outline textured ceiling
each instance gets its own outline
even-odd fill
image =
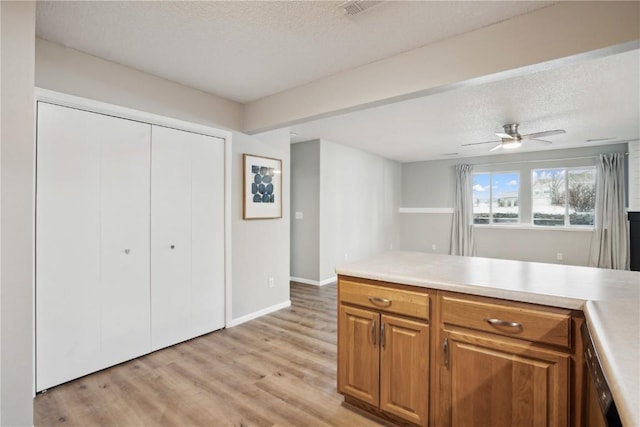
[[[339,72],[379,60],[439,40],[474,30],[552,4],[548,2],[498,1],[494,2],[444,1],[388,1],[355,17],[346,17],[338,7],[341,1],[213,1],[204,2],[172,1],[161,2],[148,1],[38,1],[37,6],[37,36],[78,50],[239,102],[247,102]]]
[[[488,153],[495,144],[461,148],[461,144],[496,140],[494,132],[502,131],[502,124],[520,123],[520,133],[524,134],[556,129],[566,129],[566,134],[545,138],[552,141],[551,145],[526,142],[518,151],[527,151],[582,147],[592,144],[604,144],[640,138],[640,50],[628,52],[486,84],[462,88],[424,97],[309,122],[291,127],[291,131],[297,133],[294,141],[321,138],[362,149],[397,161],[413,161],[444,158],[444,154],[457,153],[462,157],[504,153],[504,149]],[[616,139],[592,143],[585,140],[611,137]]]
[[[554,2],[486,1],[387,1],[355,17],[346,17],[338,7],[341,1],[126,1],[38,1],[37,6],[37,35],[42,38],[195,88],[244,103],[437,41],[493,24],[550,5]],[[638,50],[489,83],[463,87],[428,96],[313,121],[293,126],[294,142],[320,138],[355,147],[400,161],[440,159],[447,154],[456,153],[460,156],[486,155],[493,144],[473,147],[460,147],[465,143],[493,140],[503,124],[519,121],[521,134],[561,128],[567,134],[551,137],[552,145],[527,143],[519,150],[526,151],[588,146],[587,139],[617,137],[613,140],[592,143],[599,144],[640,138],[640,55]]]

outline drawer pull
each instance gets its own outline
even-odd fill
[[[379,305],[383,305],[388,306],[390,305],[392,301],[388,299],[379,297],[369,296],[368,299],[371,303]]]
[[[490,325],[495,326],[502,326],[516,328],[521,328],[522,326],[520,323],[516,322],[512,322],[499,319],[492,318],[488,318],[486,319],[485,319]]]

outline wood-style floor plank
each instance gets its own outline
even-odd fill
[[[176,345],[59,386],[37,396],[34,402],[35,426],[244,426],[380,426],[375,422],[342,406],[342,397],[336,391],[336,284],[317,287],[291,282],[291,307],[232,328],[219,331]]]

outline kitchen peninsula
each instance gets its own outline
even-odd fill
[[[624,426],[640,426],[640,273],[572,266],[409,252],[389,252],[384,254],[338,267],[338,388],[348,404],[399,424],[405,422],[415,425],[451,425],[470,415],[469,409],[492,417],[501,416],[499,402],[507,387],[509,400],[522,402],[510,403],[509,419],[542,417],[542,425],[580,425],[588,415],[583,406],[589,381],[584,372],[580,326],[586,322]],[[396,373],[408,365],[412,374],[401,381]]]

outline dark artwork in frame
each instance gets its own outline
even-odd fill
[[[282,202],[281,198],[282,178],[282,163],[280,159],[276,159],[248,154],[243,154],[243,219],[257,219],[282,218]]]

